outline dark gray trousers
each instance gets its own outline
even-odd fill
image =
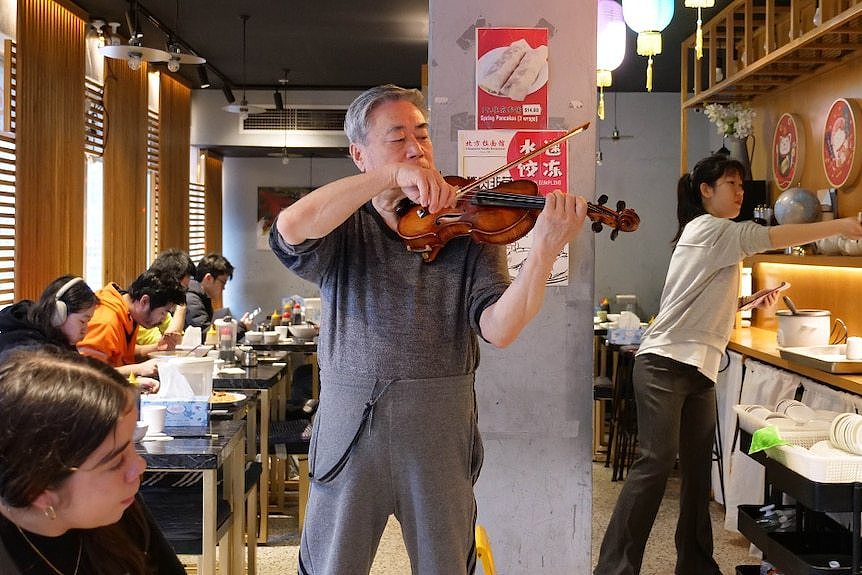
[[[332,377],[331,373],[321,388],[321,400],[315,419],[309,456],[310,471],[313,476],[300,548],[300,574],[327,575],[366,575],[370,570],[381,535],[391,514],[398,518],[414,575],[465,575],[475,570],[475,528],[476,509],[473,490],[482,462],[482,448],[477,426],[472,375],[448,378],[387,381],[363,381],[355,376]],[[339,461],[342,465],[336,473],[329,473]]]
[[[678,457],[681,480],[680,509],[675,538],[677,557],[675,571],[677,575],[720,575],[719,567],[713,558],[713,544],[709,508],[711,481],[710,476],[716,417],[715,384],[692,366],[653,354],[644,354],[636,358],[633,375],[634,389],[637,410],[639,454],[626,479],[603,539],[595,575],[632,575],[640,573],[644,550],[665,490],[668,477]]]

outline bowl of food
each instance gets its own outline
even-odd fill
[[[294,339],[298,341],[311,341],[316,334],[317,336],[317,330],[316,326],[305,324],[289,325],[289,330]]]
[[[245,343],[252,344],[259,344],[263,342],[263,336],[264,332],[258,331],[246,331],[244,337]]]
[[[275,331],[267,331],[263,333],[263,344],[274,344],[278,343],[280,337],[279,332]]]

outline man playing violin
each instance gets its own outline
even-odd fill
[[[299,574],[368,573],[390,514],[399,520],[414,573],[447,575],[472,573],[475,566],[474,526],[476,511],[473,489],[483,458],[473,388],[479,353],[478,336],[496,347],[508,347],[539,310],[544,299],[545,283],[557,253],[580,232],[588,208],[584,198],[556,191],[548,195],[535,225],[532,250],[517,278],[510,283],[504,247],[460,237],[448,241],[432,264],[406,250],[397,233],[399,203],[406,198],[433,213],[456,206],[456,191],[436,169],[421,92],[388,85],[369,89],[353,101],[344,120],[352,159],[362,173],[330,182],[281,211],[270,233],[270,245],[281,261],[297,275],[319,285],[323,305],[318,349],[322,392],[314,425],[309,463],[312,483],[300,549]]]

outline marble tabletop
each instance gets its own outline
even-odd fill
[[[213,389],[220,390],[255,389],[267,389],[275,386],[288,368],[288,362],[263,362],[259,361],[257,366],[241,368],[243,373],[229,373],[222,371],[215,375],[213,379]]]
[[[317,351],[317,345],[316,341],[307,341],[303,342],[297,341],[292,338],[288,338],[284,340],[280,340],[278,343],[270,344],[259,343],[251,344],[243,343],[243,345],[250,345],[256,350],[277,350],[293,352],[314,353]]]
[[[227,447],[241,436],[247,424],[241,420],[213,420],[207,427],[165,427],[164,436],[174,437],[172,440],[150,440],[136,443],[136,451],[146,460],[148,468],[166,470],[193,470],[214,469],[219,466]]]

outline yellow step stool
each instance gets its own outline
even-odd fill
[[[486,531],[481,525],[477,524],[475,530],[476,549],[477,559],[481,561],[484,573],[484,575],[496,575],[496,573],[490,543]]]

